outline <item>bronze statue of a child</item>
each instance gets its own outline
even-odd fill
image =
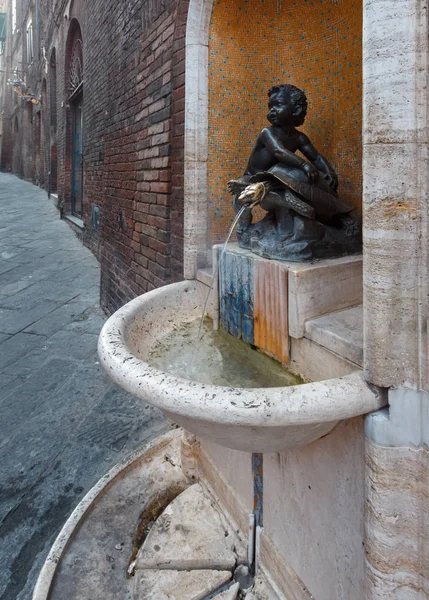
[[[307,113],[307,100],[303,91],[292,85],[284,84],[275,86],[269,90],[269,109],[267,117],[272,125],[261,130],[253,149],[244,175],[228,185],[235,196],[235,206],[237,213],[242,205],[248,205],[257,201],[267,214],[263,220],[253,225],[250,209],[243,217],[238,230],[239,244],[267,257],[295,260],[307,260],[320,257],[356,252],[361,245],[357,222],[348,215],[354,209],[342,202],[337,196],[338,178],[333,167],[325,157],[317,151],[307,136],[296,128],[303,124]],[[308,161],[295,154],[298,149]]]
[[[307,111],[307,100],[303,91],[291,85],[277,85],[270,89],[268,93],[269,98],[267,119],[273,125],[263,129],[258,137],[247,166],[245,175],[253,175],[261,171],[267,171],[276,164],[280,163],[296,169],[302,169],[310,182],[316,182],[319,177],[319,171],[323,173],[330,186],[336,191],[338,184],[338,178],[332,166],[315,148],[307,136],[295,128],[304,124]],[[298,149],[311,163],[301,159],[294,154]]]

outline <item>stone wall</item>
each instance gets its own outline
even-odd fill
[[[7,124],[3,138],[2,168],[30,179],[43,187],[58,191],[58,205],[65,218],[71,213],[71,188],[73,128],[69,98],[70,32],[78,24],[82,33],[84,74],[83,93],[83,223],[71,223],[78,234],[99,258],[102,266],[101,303],[110,313],[136,295],[181,278],[183,271],[183,182],[185,33],[188,0],[176,0],[172,2],[119,2],[100,0],[89,3],[79,0],[69,3],[58,1],[51,10],[48,0],[40,2],[40,31],[35,38],[35,59],[31,65],[26,65],[21,76],[34,93],[43,96],[44,105],[39,107],[15,98],[5,106]],[[22,28],[12,36],[8,48],[10,64],[14,64],[23,48],[25,32]],[[26,23],[31,13],[36,23],[36,4],[18,0],[18,21]],[[94,206],[99,212],[99,225],[92,219]],[[13,131],[15,116],[19,124],[19,134]],[[53,126],[53,110],[57,115]]]
[[[306,446],[279,453],[264,454],[264,539],[261,550],[262,563],[274,578],[286,598],[305,600],[362,600],[364,596],[365,569],[364,524],[365,491],[364,486],[364,450],[363,419],[359,417],[342,423],[328,435]],[[202,451],[209,456],[210,466],[205,474],[216,492],[237,522],[244,530],[247,515],[253,508],[251,454],[225,448],[203,440]],[[295,586],[296,577],[308,591],[297,593]],[[220,480],[224,481],[228,491],[223,498]]]

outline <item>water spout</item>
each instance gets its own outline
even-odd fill
[[[242,206],[239,211],[236,215],[227,235],[226,240],[223,245],[213,276],[212,280],[203,308],[202,315],[198,332],[197,340],[201,340],[201,332],[208,303],[213,287],[215,281],[218,276],[220,264],[230,239],[232,234],[240,219],[242,215],[246,209],[252,210],[260,201],[260,198],[251,204]]]

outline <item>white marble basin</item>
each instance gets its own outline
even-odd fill
[[[105,324],[100,335],[98,348],[100,359],[109,376],[119,385],[137,397],[157,407],[175,422],[201,438],[206,438],[222,446],[249,452],[273,452],[310,443],[327,434],[339,421],[377,410],[385,404],[384,399],[365,382],[361,373],[357,372],[340,378],[286,387],[256,388],[239,388],[210,385],[176,377],[150,366],[145,359],[161,337],[179,325],[195,320],[201,315],[201,302],[195,281],[185,281],[160,288],[136,298],[112,315]]]

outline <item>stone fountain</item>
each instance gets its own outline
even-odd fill
[[[293,452],[327,436],[339,423],[378,410],[387,403],[383,392],[367,383],[361,369],[362,359],[360,345],[344,341],[337,331],[329,331],[330,315],[339,315],[343,323],[359,314],[362,294],[361,224],[351,215],[352,209],[337,196],[338,178],[331,164],[316,150],[309,139],[296,128],[304,121],[307,105],[303,91],[286,84],[270,89],[268,118],[272,125],[260,133],[244,174],[229,184],[236,212],[237,242],[213,248],[213,272],[151,291],[131,301],[111,316],[104,326],[99,339],[99,358],[113,380],[136,397],[159,408],[165,415],[185,429],[182,463],[189,473],[203,473],[207,481],[219,494],[242,532],[247,527],[231,486],[217,468],[229,460],[236,466],[244,464],[243,453],[251,453],[253,490],[251,522],[249,542],[249,565],[255,572],[261,555],[272,562],[284,589],[298,598],[311,597],[303,592],[302,583],[283,561],[268,537],[263,538],[263,454]],[[193,461],[197,453],[193,447],[201,440],[218,459],[217,467],[205,454],[199,470],[193,471]],[[334,473],[328,453],[317,479]],[[206,308],[213,325],[203,328],[201,338],[199,325]],[[254,223],[253,209],[257,204],[265,213],[263,219]],[[353,438],[353,424],[342,445]],[[330,339],[329,352],[324,347],[327,334]],[[295,151],[300,150],[307,160],[297,157]],[[346,470],[347,458],[337,472]],[[277,497],[275,484],[269,492]],[[233,467],[235,485],[238,475]],[[215,448],[232,450],[221,453]]]
[[[116,312],[104,325],[99,342],[99,353],[102,364],[115,382],[136,396],[160,409],[171,419],[199,437],[209,439],[222,446],[250,452],[273,452],[310,443],[327,434],[342,420],[373,411],[382,406],[385,401],[365,381],[361,373],[357,371],[344,377],[283,387],[243,388],[207,384],[175,376],[150,365],[150,352],[174,331],[193,322],[198,324],[201,314],[201,302],[196,281],[185,281],[160,288],[135,299]]]
[[[296,128],[304,122],[307,106],[305,94],[293,85],[281,85],[270,89],[268,118],[272,125],[259,134],[244,175],[229,184],[239,216],[237,228],[240,251],[222,250],[219,282],[214,278],[213,316],[216,328],[220,317],[224,329],[284,363],[288,362],[290,329],[303,327],[306,319],[347,307],[348,284],[343,277],[344,267],[353,270],[353,260],[332,258],[360,250],[360,229],[358,221],[350,216],[352,209],[339,199],[337,194],[338,178],[331,164],[314,147],[309,139]],[[358,370],[345,376],[309,382],[311,369],[304,365],[299,373],[304,379],[298,384],[287,383],[276,387],[256,386],[217,385],[183,373],[178,377],[167,363],[159,369],[153,359],[163,341],[201,317],[202,304],[197,281],[184,281],[155,290],[133,300],[114,314],[104,326],[99,343],[100,358],[109,375],[120,385],[141,399],[160,408],[167,416],[200,438],[206,438],[222,446],[250,452],[271,452],[308,444],[324,436],[341,421],[376,410],[384,404],[384,398],[367,384]],[[260,222],[252,225],[252,208],[258,203],[267,213]],[[319,294],[317,289],[334,281],[334,288]],[[191,345],[198,348],[200,341],[195,332]],[[299,149],[308,161],[294,154]],[[200,367],[201,372],[209,369],[208,362]],[[196,357],[188,356],[189,368]],[[183,354],[179,343],[176,353]],[[214,262],[219,259],[216,248]],[[323,259],[314,266],[314,259]]]

